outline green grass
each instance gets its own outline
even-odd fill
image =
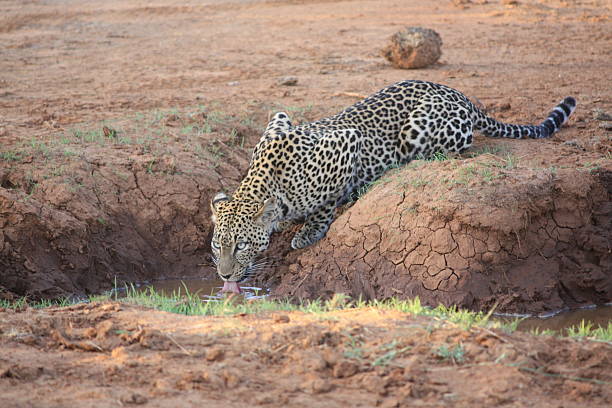
[[[5,152],[0,152],[0,159],[7,161],[18,161],[22,159],[21,154],[20,152],[12,151],[7,151]]]
[[[567,336],[575,338],[593,338],[602,341],[608,342],[612,342],[612,322],[608,322],[607,327],[600,327],[602,326],[595,327],[592,322],[586,322],[583,319],[579,325],[570,327],[566,331]]]
[[[381,348],[384,353],[375,359],[372,364],[374,366],[386,366],[390,364],[395,358],[406,352],[412,348],[410,346],[398,348],[398,343],[396,339],[390,343],[383,345]]]
[[[487,313],[462,310],[455,306],[447,307],[440,305],[434,308],[422,305],[418,297],[410,300],[401,300],[394,298],[383,300],[365,301],[352,299],[342,294],[337,294],[331,299],[326,301],[318,300],[296,303],[289,300],[275,300],[259,299],[255,301],[237,301],[232,296],[216,301],[209,301],[201,298],[198,293],[192,293],[185,289],[166,295],[149,287],[139,291],[133,286],[127,286],[123,292],[114,291],[109,294],[92,296],[82,300],[65,298],[34,301],[24,298],[13,301],[0,300],[0,307],[18,309],[26,307],[41,308],[56,306],[62,307],[84,302],[113,301],[147,307],[168,312],[186,315],[218,316],[242,314],[254,314],[263,312],[296,311],[320,315],[323,319],[326,313],[342,310],[359,308],[386,311],[397,311],[419,316],[427,316],[433,319],[432,329],[437,325],[452,324],[466,330],[476,327],[496,328],[509,332],[515,331],[521,319],[503,321],[491,318],[494,308]],[[581,325],[567,329],[564,333],[534,330],[533,335],[553,335],[607,342],[612,342],[612,322],[606,327],[596,327],[583,321]],[[392,348],[380,357],[379,365],[383,365],[406,350],[396,348]],[[441,357],[448,355],[450,360],[460,363],[462,349],[438,350]],[[359,342],[353,338],[353,343],[347,346],[348,353],[354,358],[358,359],[362,352]]]
[[[451,348],[445,344],[436,349],[435,354],[443,360],[452,362],[453,364],[462,363],[464,360],[465,350],[461,344],[455,346]]]

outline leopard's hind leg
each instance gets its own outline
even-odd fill
[[[450,101],[438,96],[422,98],[418,105],[410,113],[400,132],[398,154],[401,162],[406,162],[412,159],[423,157],[427,158],[437,152],[462,152],[471,146],[473,139],[473,124],[468,106],[462,102]]]

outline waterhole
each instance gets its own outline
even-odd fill
[[[197,295],[204,300],[213,301],[224,299],[224,296],[220,291],[223,286],[223,281],[219,280],[205,280],[194,278],[190,279],[175,279],[159,280],[134,284],[135,291],[144,293],[151,287],[155,292],[169,296],[188,293]],[[248,300],[261,298],[265,298],[268,294],[269,290],[263,288],[241,285],[242,295]]]
[[[522,331],[537,331],[541,332],[545,330],[551,330],[557,332],[562,332],[571,327],[580,326],[583,321],[585,325],[590,323],[593,328],[601,327],[606,328],[612,320],[612,304],[608,304],[603,306],[561,311],[538,317],[529,317],[521,321],[518,325],[517,330]]]

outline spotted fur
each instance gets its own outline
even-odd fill
[[[547,138],[557,131],[575,109],[576,101],[570,97],[562,100],[539,126],[504,124],[488,116],[460,92],[445,86],[425,81],[404,81],[389,86],[335,115],[315,122],[294,126],[285,112],[280,112],[273,117],[255,148],[247,175],[231,198],[220,192],[211,202],[215,226],[212,243],[219,274],[225,281],[240,282],[257,270],[256,257],[268,247],[271,234],[288,221],[304,220],[303,226],[293,238],[291,244],[293,248],[302,248],[312,244],[324,236],[333,220],[335,208],[348,200],[351,194],[379,177],[390,167],[404,164],[417,157],[426,157],[437,152],[462,152],[472,145],[474,130],[490,137],[525,138]]]

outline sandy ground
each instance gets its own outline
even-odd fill
[[[473,328],[467,331],[450,324],[400,313],[364,309],[320,314],[289,313],[219,317],[187,317],[118,304],[92,304],[60,309],[0,311],[0,401],[3,407],[109,407],[139,405],[155,407],[198,406],[241,407],[245,406],[294,407],[448,407],[502,406],[517,407],[609,407],[612,378],[610,374],[612,349],[609,344],[515,333],[511,335],[495,330]]]

